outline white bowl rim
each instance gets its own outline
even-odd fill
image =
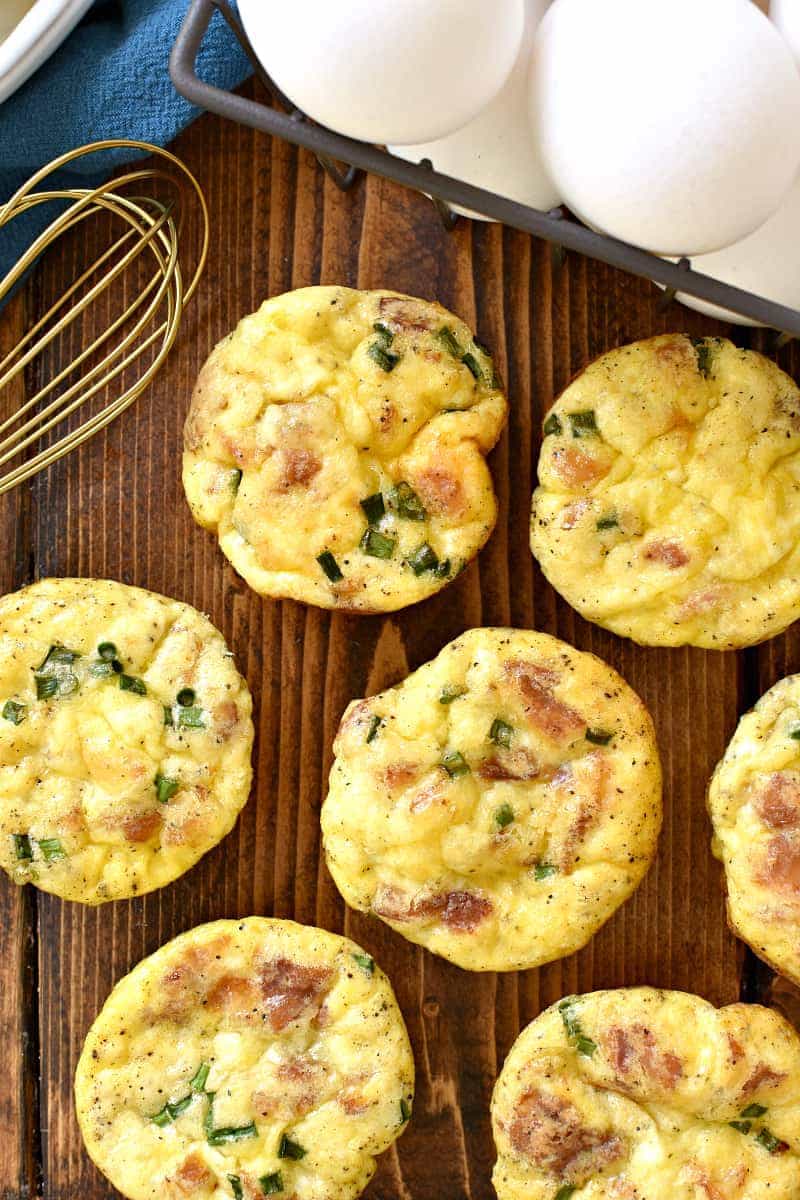
[[[92,0],[36,0],[32,7],[24,14],[17,25],[0,45],[0,103],[21,85],[55,50],[72,30],[91,5]]]

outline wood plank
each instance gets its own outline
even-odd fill
[[[172,356],[153,386],[115,426],[0,508],[0,529],[32,550],[1,581],[15,587],[29,572],[110,576],[177,596],[206,611],[224,632],[255,694],[257,786],[234,833],[185,878],[155,895],[93,911],[27,895],[0,881],[0,908],[8,950],[0,967],[0,1010],[16,1055],[0,1087],[0,1112],[23,1131],[22,1105],[35,1102],[39,1063],[22,1055],[24,946],[35,942],[40,979],[43,1200],[107,1200],[110,1191],[83,1153],[73,1111],[70,1082],[84,1034],[115,980],[169,937],[203,920],[256,912],[291,917],[348,933],[367,947],[390,974],[407,1019],[417,1059],[418,1089],[413,1122],[395,1149],[385,1156],[367,1196],[379,1200],[489,1200],[493,1158],[487,1107],[496,1071],[520,1027],[563,992],[646,982],[695,990],[719,1003],[740,995],[742,953],[725,926],[720,871],[711,857],[703,797],[706,783],[747,697],[745,655],[643,650],[584,623],[543,582],[528,549],[528,511],[535,475],[541,417],[559,389],[592,357],[622,342],[673,328],[704,334],[725,329],[675,306],[660,312],[656,288],[577,257],[555,267],[550,248],[513,231],[468,221],[446,234],[428,200],[375,179],[363,180],[347,195],[339,193],[308,154],[206,116],[176,146],[200,179],[210,202],[213,232],[209,267]],[[656,718],[665,771],[665,826],[657,862],[641,889],[580,955],[521,976],[469,975],[411,945],[378,922],[346,910],[321,861],[318,819],[338,719],[348,700],[394,683],[471,625],[508,623],[547,630],[612,662],[641,694]],[[479,559],[448,589],[427,603],[384,619],[350,617],[259,599],[234,575],[210,536],[193,525],[179,485],[181,426],[194,377],[213,343],[269,294],[315,282],[389,287],[439,299],[468,319],[494,351],[513,400],[509,428],[491,459],[501,507],[497,532]],[[0,1194],[16,1200],[38,1192],[30,1146],[0,1149]],[[70,270],[78,246],[50,261],[25,301],[39,307]],[[794,640],[779,639],[765,650],[766,673],[798,658]]]

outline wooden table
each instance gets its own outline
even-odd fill
[[[5,592],[46,575],[106,576],[173,595],[204,610],[223,631],[255,695],[257,738],[255,791],[234,832],[183,879],[153,896],[91,910],[0,881],[0,1011],[3,1063],[0,1073],[0,1195],[6,1200],[97,1200],[113,1196],[82,1150],[72,1104],[72,1076],[84,1034],[117,978],[172,936],[208,919],[257,913],[288,917],[347,933],[373,952],[394,984],[414,1042],[419,1086],[411,1127],[382,1161],[368,1196],[375,1200],[490,1200],[493,1153],[488,1116],[491,1085],[519,1028],[564,992],[646,983],[695,991],[717,1003],[769,995],[772,976],[745,953],[726,928],[721,870],[711,855],[703,791],[738,717],[771,682],[800,666],[800,637],[794,632],[741,654],[641,649],[581,621],[541,578],[528,549],[528,517],[543,412],[576,370],[610,347],[667,330],[713,335],[727,329],[674,305],[661,312],[656,288],[576,256],[558,267],[549,247],[508,229],[464,221],[448,235],[426,199],[374,179],[362,180],[349,195],[338,193],[309,155],[206,116],[179,140],[177,150],[201,179],[211,207],[212,247],[208,270],[166,368],[133,409],[81,451],[0,503],[0,587]],[[467,974],[411,945],[377,921],[346,911],[322,862],[318,821],[338,718],[350,699],[395,683],[465,629],[483,624],[542,628],[607,659],[639,692],[655,717],[665,772],[665,823],[657,862],[642,886],[581,954],[536,971],[503,976]],[[249,590],[189,514],[180,485],[181,428],[194,378],[212,345],[267,296],[315,282],[393,288],[439,300],[465,317],[495,353],[512,401],[509,427],[491,461],[502,508],[497,530],[478,561],[438,597],[388,618],[357,618],[261,599]],[[67,251],[47,262],[0,322],[0,347],[42,311],[74,265]],[[770,351],[770,335],[736,329],[735,341]],[[778,355],[782,366],[800,376],[800,352],[792,347]],[[797,998],[781,983],[780,997],[790,1009]]]

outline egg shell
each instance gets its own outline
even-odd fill
[[[786,44],[768,18],[749,0],[683,0],[644,4],[637,0],[556,0],[540,25],[534,45],[531,80],[531,110],[546,165],[565,203],[589,224],[623,240],[663,254],[698,254],[716,250],[748,235],[778,209],[794,181],[800,162],[800,78]]]
[[[524,0],[403,0],[349,0],[345,6],[325,0],[294,0],[286,4],[266,4],[261,0],[239,0],[239,10],[252,46],[270,76],[290,99],[316,121],[348,136],[376,143],[411,143],[439,138],[466,124],[490,103],[504,85],[516,61],[524,30]]]
[[[437,171],[546,212],[559,204],[559,197],[545,170],[540,151],[530,124],[527,95],[530,54],[536,30],[551,0],[526,0],[526,25],[522,45],[512,72],[505,86],[490,105],[466,126],[443,139],[406,146],[389,146],[393,154],[413,162],[429,158]],[[453,204],[452,209],[467,216],[490,220],[481,213]]]
[[[800,0],[772,0],[770,7],[770,17],[789,46],[799,67],[800,65]]]
[[[800,179],[794,186],[778,212],[745,240],[711,254],[695,257],[690,264],[699,272],[791,308],[800,309],[800,192]],[[741,325],[754,326],[759,322],[680,292],[676,298],[687,307],[711,317]]]

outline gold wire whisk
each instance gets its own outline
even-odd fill
[[[32,176],[0,209],[0,229],[40,205],[61,201],[61,209],[0,281],[0,305],[44,251],[95,215],[104,214],[123,231],[81,272],[0,361],[0,494],[8,491],[64,457],[109,424],[140,396],[159,370],[177,337],[183,312],[195,292],[207,258],[209,238],[208,209],[199,184],[185,164],[167,150],[138,141],[123,139],[98,141],[60,156]],[[156,163],[134,164],[124,173],[95,188],[55,188],[45,185],[52,174],[90,155],[119,148],[152,155]],[[102,303],[106,325],[56,368],[46,382],[39,382],[41,358],[80,317]],[[181,266],[181,241],[189,206],[186,199],[196,203],[200,217],[200,235],[194,270],[187,284]],[[150,266],[149,277],[128,297],[131,268],[143,254]],[[113,386],[128,368],[133,368],[152,347],[152,354],[132,383],[115,393]],[[6,393],[13,383],[24,393],[24,383],[34,379],[30,393],[7,414]],[[84,408],[82,423],[59,434],[58,427],[80,409]],[[176,194],[164,201],[151,194],[155,185]],[[121,311],[110,312],[113,285]],[[50,431],[56,431],[52,444],[41,444]]]

